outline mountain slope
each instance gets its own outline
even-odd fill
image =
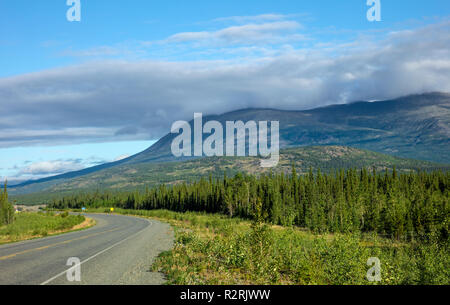
[[[291,147],[319,145],[343,145],[366,149],[401,157],[444,163],[450,163],[450,93],[430,93],[428,94],[410,96],[388,101],[372,102],[359,102],[342,105],[336,105],[304,111],[288,111],[269,109],[245,109],[224,114],[205,117],[203,121],[216,120],[223,124],[227,121],[280,121],[280,144],[282,148]],[[175,160],[170,151],[170,145],[176,135],[168,134],[148,149],[125,160],[123,164],[131,164]]]
[[[343,105],[336,105],[304,111],[288,111],[269,109],[246,109],[202,118],[203,122],[210,120],[216,120],[221,122],[241,120],[245,122],[250,120],[259,121],[280,121],[280,144],[282,148],[321,145],[341,145],[370,150],[395,156],[450,164],[450,97],[449,93],[429,93],[427,94],[409,96],[389,101],[369,102],[359,102]],[[142,152],[123,160],[57,176],[24,183],[13,188],[13,192],[31,192],[40,191],[51,185],[55,186],[62,183],[107,169],[112,169],[123,166],[185,160],[187,159],[176,159],[172,154],[170,148],[172,140],[176,135],[168,134],[146,150]]]
[[[337,168],[366,168],[381,171],[395,167],[401,172],[407,172],[413,170],[433,170],[437,169],[450,170],[450,165],[437,164],[425,161],[420,161],[400,158],[364,150],[340,146],[318,146],[314,147],[290,148],[281,151],[279,165],[273,169],[259,167],[259,158],[251,157],[222,157],[200,158],[179,162],[146,163],[134,164],[125,164],[102,170],[81,177],[64,180],[57,184],[48,183],[40,183],[40,193],[35,193],[36,190],[33,185],[22,187],[20,193],[29,195],[13,197],[21,203],[33,203],[45,201],[51,198],[82,191],[92,191],[105,189],[116,190],[132,190],[138,188],[151,187],[164,183],[169,184],[192,181],[211,176],[219,178],[225,174],[232,176],[239,172],[243,172],[251,174],[269,174],[271,170],[275,173],[279,172],[290,173],[294,163],[298,173],[305,174],[311,168],[315,170],[320,169],[326,172],[332,171]]]

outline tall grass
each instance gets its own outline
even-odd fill
[[[425,244],[406,243],[402,244],[374,236],[364,236],[356,234],[316,235],[293,228],[271,227],[267,225],[243,222],[236,226],[227,219],[206,215],[189,215],[175,224],[178,226],[176,247],[171,251],[163,254],[154,266],[154,270],[160,270],[168,274],[170,284],[293,284],[308,285],[312,284],[353,285],[374,284],[366,279],[368,268],[367,262],[370,257],[378,257],[381,262],[381,271],[382,281],[378,284],[450,284],[450,263],[448,245],[435,243]]]
[[[165,210],[129,210],[117,209],[116,213],[156,218],[171,223],[175,229],[176,241],[174,248],[161,254],[153,266],[153,270],[163,272],[167,275],[169,284],[264,284],[313,285],[363,285],[370,284],[393,285],[417,285],[431,284],[446,285],[450,284],[450,251],[448,243],[439,241],[438,237],[430,236],[427,242],[401,242],[371,234],[314,234],[307,230],[294,227],[271,226],[257,221],[252,222],[222,215],[193,212],[181,213]],[[369,267],[366,262],[372,257],[378,257],[381,262],[381,282],[369,282],[366,277]],[[104,209],[91,210],[89,212],[104,212]]]
[[[16,214],[14,223],[1,227],[0,228],[0,243],[8,242],[37,237],[44,236],[55,233],[56,232],[70,230],[75,226],[85,221],[85,217],[81,215],[68,215],[68,213],[55,214],[53,213],[44,213],[41,212],[37,213],[24,213]]]

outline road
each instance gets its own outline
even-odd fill
[[[149,271],[152,263],[158,254],[171,248],[173,244],[173,233],[169,225],[161,222],[128,216],[99,214],[86,214],[97,221],[97,225],[89,229],[65,234],[0,246],[0,285],[80,285],[108,285],[161,284],[165,282],[162,274]],[[78,258],[80,263],[80,281],[71,281],[76,274],[73,270],[69,273],[73,277],[67,276],[67,270],[75,265],[67,265],[69,258]]]

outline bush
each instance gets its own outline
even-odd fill
[[[169,284],[224,284],[228,285],[245,284],[344,285],[366,285],[370,284],[393,285],[428,285],[433,284],[446,285],[450,283],[450,253],[448,243],[438,243],[439,237],[426,243],[420,242],[400,242],[372,235],[350,234],[334,234],[318,235],[295,228],[272,227],[261,222],[247,222],[215,215],[191,215],[179,213],[178,216],[170,215],[171,219],[177,219],[177,242],[175,248],[159,257],[154,266],[154,270],[160,270],[168,274]],[[381,282],[369,282],[366,277],[368,269],[367,262],[370,257],[379,257],[381,264]],[[152,213],[162,215],[157,210]],[[190,222],[195,219],[195,226]]]
[[[6,225],[11,224],[14,220],[14,215],[15,211],[13,205],[11,205],[8,201],[7,187],[6,183],[5,183],[3,192],[0,189],[0,226],[2,225]]]
[[[75,226],[81,223],[85,220],[85,217],[81,215],[73,216],[75,215],[69,215],[62,217],[60,215],[54,216],[42,213],[21,213],[16,216],[16,221],[13,223],[3,227],[0,227],[0,243],[20,240],[32,237],[45,236],[62,231],[70,230]]]

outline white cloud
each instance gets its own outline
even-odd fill
[[[84,168],[83,164],[81,164],[79,160],[58,160],[54,161],[48,161],[36,162],[29,165],[21,169],[18,174],[20,176],[44,176],[60,174],[67,172],[73,171],[80,170]]]
[[[217,18],[212,21],[217,22],[231,22],[235,23],[262,22],[266,22],[283,20],[287,19],[293,15],[277,14],[271,13],[273,14],[264,14],[249,16],[236,16]]]
[[[286,109],[302,109],[358,100],[377,100],[430,91],[450,91],[450,21],[411,30],[394,32],[382,38],[371,41],[366,37],[361,41],[344,44],[330,44],[326,47],[300,49],[287,45],[282,49],[269,50],[262,56],[215,61],[178,62],[142,60],[138,61],[114,61],[92,62],[80,65],[0,79],[0,147],[68,142],[156,139],[168,132],[172,123],[178,119],[190,119],[195,111],[207,114],[218,113],[249,107],[266,107]],[[233,27],[215,32],[178,36],[178,39],[201,39],[212,36],[222,40],[243,40],[253,32],[264,35],[262,27],[249,25],[245,27]],[[296,23],[262,23],[270,34],[277,29],[296,28]],[[235,49],[250,53],[259,48],[253,45],[247,48]]]
[[[122,59],[142,59],[150,57],[172,58],[177,61],[187,55],[193,55],[196,59],[200,55],[210,55],[214,53],[219,56],[224,54],[224,50],[228,54],[238,55],[239,50],[244,51],[244,56],[250,48],[258,48],[258,52],[252,51],[253,55],[259,55],[275,49],[283,49],[287,45],[312,40],[305,33],[303,25],[292,19],[298,15],[265,14],[254,16],[236,16],[211,20],[214,30],[176,33],[162,40],[156,41],[128,41],[108,46],[99,46],[91,48],[78,50],[71,48],[59,53],[60,56],[79,57]]]
[[[119,161],[127,158],[131,156],[127,154],[123,154],[125,155],[121,155],[117,157],[112,161],[116,162],[114,161]]]
[[[212,44],[243,44],[247,45],[256,43],[271,44],[279,43],[283,41],[290,41],[306,39],[304,35],[299,34],[291,35],[292,32],[301,28],[301,25],[295,21],[278,21],[259,24],[248,24],[236,26],[231,26],[220,30],[214,31],[191,32],[179,33],[171,36],[164,41],[167,43],[173,43],[192,42]]]

